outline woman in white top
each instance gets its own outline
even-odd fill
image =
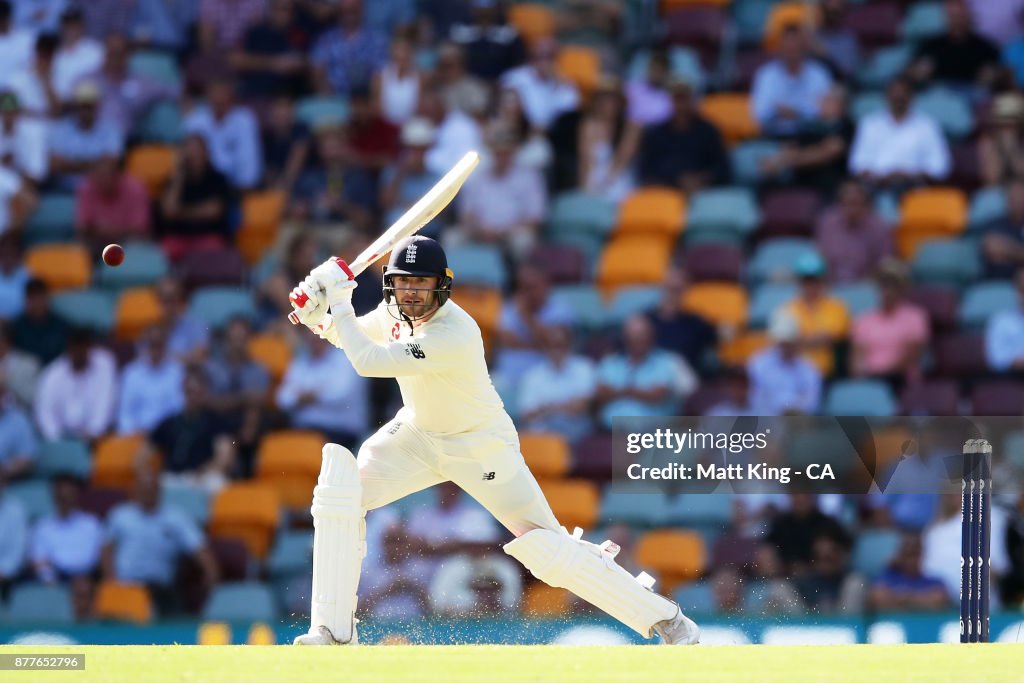
[[[616,202],[620,201],[630,193],[635,186],[633,167],[639,144],[641,129],[637,124],[628,122],[625,113],[625,101],[619,81],[608,78],[601,81],[595,89],[589,106],[579,127],[579,177],[583,191],[604,196]]]
[[[374,98],[381,116],[399,127],[412,118],[418,106],[423,78],[414,62],[414,45],[410,38],[402,32],[397,32],[392,40],[390,50],[390,60],[375,74],[372,85]]]
[[[531,127],[526,117],[518,92],[510,88],[502,88],[498,94],[493,112],[487,126],[489,132],[502,131],[509,131],[515,136],[518,148],[516,155],[516,163],[543,171],[552,161],[552,151],[549,141],[542,130]]]

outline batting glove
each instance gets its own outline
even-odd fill
[[[343,259],[335,257],[318,266],[311,271],[310,275],[317,285],[324,291],[332,313],[339,314],[354,313],[351,301],[353,291],[357,285],[354,274]]]
[[[324,318],[328,313],[329,304],[325,293],[311,276],[307,276],[307,278],[293,289],[289,297],[291,303],[294,310],[289,314],[289,318],[293,324],[302,324],[312,329],[322,324]]]

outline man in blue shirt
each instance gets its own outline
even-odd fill
[[[763,133],[775,136],[789,136],[795,134],[819,116],[821,100],[831,87],[832,81],[827,69],[820,64],[807,58],[806,38],[800,26],[787,26],[781,34],[778,58],[762,66],[755,75],[751,96],[751,104],[754,116],[760,125]]]

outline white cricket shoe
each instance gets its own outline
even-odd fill
[[[343,645],[358,645],[358,635],[356,630],[355,623],[353,623],[352,632],[352,638],[347,642],[341,642],[337,640],[326,626],[319,626],[316,632],[310,632],[296,637],[293,641],[293,645],[310,646]]]
[[[661,638],[664,644],[671,645],[690,645],[699,643],[700,629],[696,623],[684,615],[680,608],[675,617],[657,623],[652,627]]]

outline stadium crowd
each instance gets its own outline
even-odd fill
[[[440,178],[465,151],[480,150],[485,159],[452,207],[424,231],[445,244],[455,276],[454,299],[479,320],[497,386],[522,432],[523,449],[561,520],[620,543],[625,567],[652,570],[689,611],[725,613],[844,613],[953,609],[959,590],[959,500],[940,496],[641,496],[609,490],[612,415],[1023,415],[1024,384],[1024,1],[621,0],[0,0],[0,588],[11,620],[30,602],[56,600],[51,616],[145,619],[180,614],[274,616],[308,610],[311,536],[308,501],[323,439],[357,448],[399,405],[394,382],[357,377],[343,353],[286,323],[289,289],[328,254],[356,254]],[[361,610],[375,616],[558,613],[580,606],[534,582],[497,549],[504,532],[458,489],[446,484],[370,514]],[[1024,492],[1005,488],[998,499],[991,558],[1003,606],[1024,603]],[[1024,478],[1024,431],[997,445],[1010,481]],[[380,301],[380,271],[371,268],[355,293],[357,311]],[[126,244],[126,263],[110,269],[97,256],[112,241]]]

